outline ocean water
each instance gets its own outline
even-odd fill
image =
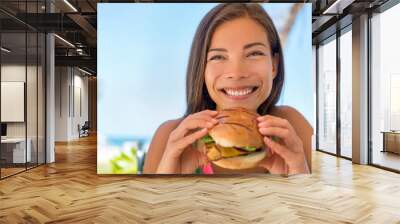
[[[110,145],[120,147],[124,145],[125,143],[130,142],[137,142],[138,144],[139,149],[137,150],[143,150],[143,148],[145,145],[150,143],[151,139],[152,138],[148,136],[146,137],[133,136],[131,137],[123,136],[109,136],[111,137],[107,137],[107,144]]]

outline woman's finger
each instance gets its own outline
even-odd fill
[[[264,115],[257,117],[257,119],[258,121],[262,121],[270,119],[281,119],[281,118],[276,116],[270,115]]]
[[[199,112],[201,113],[205,113],[210,114],[216,116],[214,115],[218,114],[218,111],[214,110],[206,110]]]
[[[203,120],[214,123],[218,123],[218,120],[214,118],[218,113],[217,111],[205,110],[194,114],[192,114],[189,115],[182,121],[180,126],[184,125],[187,123],[192,121],[193,120]]]
[[[208,132],[207,128],[204,128],[186,137],[170,143],[169,148],[168,154],[172,156],[177,158],[182,155],[187,147],[197,140],[192,141],[190,140],[198,138],[196,139],[198,139],[206,135]],[[189,139],[186,138],[190,137],[189,138]]]
[[[259,167],[260,166],[266,169],[272,174],[282,174],[287,173],[286,168],[285,162],[283,160],[280,156],[271,156],[269,157],[268,157],[259,163]]]
[[[203,128],[203,129],[197,131],[181,139],[176,142],[176,147],[182,150],[182,152],[185,148],[193,143],[207,134],[208,134],[208,130],[207,128]]]
[[[258,123],[258,127],[279,127],[286,128],[292,130],[294,130],[292,126],[288,120],[273,116],[269,115],[265,115],[257,118]]]
[[[182,121],[182,123],[174,130],[174,134],[173,139],[180,139],[184,137],[189,133],[192,132],[197,129],[202,128],[211,128],[217,123],[206,120],[193,118],[191,119]]]
[[[211,119],[215,119],[215,118],[218,114],[219,112],[218,111],[210,110],[205,110],[192,114],[189,115],[185,118],[198,118]]]
[[[291,144],[293,141],[294,136],[292,135],[295,133],[293,133],[289,130],[285,128],[275,127],[269,127],[265,128],[259,128],[259,131],[262,135],[267,136],[275,136],[283,140],[286,144],[291,145]]]
[[[264,137],[264,141],[266,145],[274,151],[274,154],[276,154],[283,158],[286,161],[290,161],[293,156],[294,152],[291,151],[285,147],[267,137]]]
[[[274,162],[275,157],[273,156],[269,156],[267,157],[261,161],[258,165],[261,167],[268,169],[266,170],[271,170],[272,167]]]
[[[218,123],[218,120],[213,116],[206,114],[192,114],[194,115],[190,115],[190,118],[188,115],[187,120],[196,119],[200,119],[207,120],[213,122]]]

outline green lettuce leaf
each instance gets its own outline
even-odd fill
[[[207,135],[205,136],[200,139],[204,144],[215,143],[215,142],[210,135]]]
[[[241,147],[241,149],[243,149],[247,151],[254,151],[258,148],[250,146],[245,146],[247,147]]]

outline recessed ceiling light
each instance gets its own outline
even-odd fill
[[[1,51],[3,51],[7,53],[10,53],[12,51],[4,47],[1,47]]]
[[[344,9],[354,2],[356,0],[336,0],[325,10],[324,11],[322,14],[342,14]]]
[[[73,48],[75,48],[75,45],[74,45],[70,42],[60,36],[56,34],[53,35],[65,43]]]
[[[78,71],[79,70],[84,73],[90,76],[92,76],[92,74],[87,71],[82,69],[78,67]]]
[[[69,0],[64,0],[64,1],[73,11],[78,12],[78,10],[69,2],[67,1]]]

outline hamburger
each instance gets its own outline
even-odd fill
[[[254,167],[263,159],[268,155],[263,140],[263,136],[259,133],[256,119],[259,115],[256,113],[243,108],[231,108],[227,109],[221,110],[216,118],[220,122],[209,131],[209,134],[199,140],[200,148],[207,156],[210,161],[220,167],[228,169],[246,169]]]

